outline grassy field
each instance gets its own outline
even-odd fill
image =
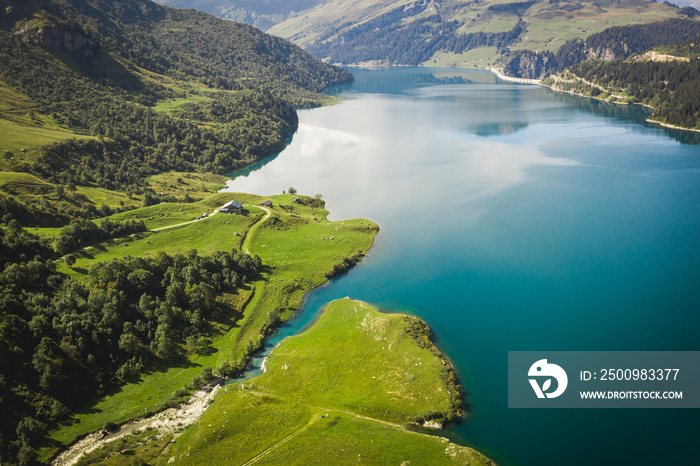
[[[199,95],[189,95],[188,97],[182,98],[172,99],[159,102],[154,108],[155,111],[169,114],[175,111],[180,109],[184,104],[191,103],[199,103],[207,101],[213,101],[212,97],[207,97]]]
[[[499,57],[498,49],[495,47],[479,47],[460,54],[456,54],[451,52],[438,52],[434,54],[433,58],[422,64],[425,66],[455,67],[478,68],[488,68],[494,65]]]
[[[555,52],[568,40],[579,38],[584,38],[610,27],[631,24],[644,24],[659,21],[678,16],[672,7],[659,3],[643,10],[635,7],[625,7],[611,8],[601,11],[592,6],[583,9],[568,15],[563,14],[548,18],[546,14],[535,10],[531,12],[532,17],[524,18],[528,23],[528,28],[524,40],[511,46],[512,50],[526,49],[537,51],[547,50]]]
[[[227,178],[221,175],[213,174],[176,172],[167,172],[162,174],[154,175],[148,179],[149,186],[157,193],[163,193],[179,197],[189,195],[192,199],[201,200],[206,198],[217,192],[224,187]]]
[[[56,185],[47,182],[29,173],[6,171],[0,170],[0,190],[7,194],[30,204],[38,200],[46,205],[55,207],[56,204],[65,203],[76,206],[86,203],[92,204],[98,208],[104,205],[108,206],[112,209],[133,209],[142,205],[142,196],[138,195],[130,196],[124,193],[94,186],[77,186],[74,192],[63,189],[63,194],[59,197],[55,192]],[[35,229],[34,233],[44,236],[54,235],[55,228]],[[48,211],[52,207],[46,207]]]
[[[16,163],[30,160],[41,146],[54,142],[62,141],[74,138],[87,138],[87,136],[81,136],[65,131],[60,131],[39,127],[23,126],[4,119],[0,119],[0,154],[4,154],[5,150],[12,152],[12,161]],[[9,166],[8,161],[4,156],[0,158],[0,169],[7,169]],[[26,149],[26,153],[21,151]]]
[[[346,299],[332,303],[313,327],[303,334],[286,340],[285,344],[276,349],[267,361],[268,373],[255,380],[256,388],[267,393],[319,406],[340,408],[371,417],[397,423],[412,422],[427,412],[435,411],[447,414],[451,408],[448,389],[440,375],[445,361],[435,353],[419,346],[406,330],[406,316],[380,313],[364,303]]]
[[[398,314],[384,314],[359,301],[344,299],[329,304],[320,319],[303,334],[284,340],[268,359],[267,371],[257,378],[228,386],[199,420],[156,459],[151,456],[151,464],[219,465],[240,464],[358,464],[456,464],[485,465],[493,463],[472,449],[450,443],[447,439],[410,431],[400,424],[385,419],[409,423],[417,412],[449,409],[444,396],[448,388],[442,377],[443,361],[438,353],[417,343],[409,333],[408,317]],[[147,456],[149,447],[140,447],[131,452],[132,457]],[[128,458],[119,454],[103,464],[115,464]]]
[[[14,172],[0,171],[0,188],[9,188],[11,189],[16,186],[19,187],[25,186],[26,187],[53,188],[54,185],[46,182],[33,175],[26,173]]]
[[[110,395],[91,401],[68,423],[53,431],[49,437],[53,447],[42,450],[42,458],[50,457],[60,446],[72,442],[76,437],[100,429],[107,421],[119,423],[158,409],[178,390],[200,373],[204,367],[218,368],[223,362],[240,360],[250,343],[257,344],[262,340],[261,332],[269,317],[270,310],[279,312],[282,317],[289,317],[301,302],[303,294],[326,281],[325,273],[342,260],[359,252],[366,253],[372,246],[377,227],[365,220],[329,222],[321,201],[301,196],[284,195],[264,197],[238,193],[220,193],[194,204],[162,204],[115,215],[114,219],[144,219],[150,228],[161,227],[191,220],[192,215],[179,209],[190,208],[199,215],[235,198],[249,207],[247,216],[219,214],[205,220],[175,228],[141,234],[128,238],[109,241],[80,253],[76,264],[70,269],[59,260],[58,269],[78,277],[84,275],[94,263],[126,255],[139,256],[153,254],[160,249],[169,253],[185,252],[193,248],[204,254],[219,250],[239,249],[251,226],[263,216],[263,210],[253,206],[267,199],[272,200],[274,216],[260,227],[251,242],[251,252],[260,255],[267,271],[245,290],[245,296],[238,297],[241,309],[219,325],[220,332],[205,353],[191,356],[179,366],[143,375],[138,381],[124,386]],[[326,240],[316,256],[307,244],[321,239],[331,230],[336,240]],[[308,205],[295,203],[297,196]],[[267,227],[272,218],[276,219],[273,226]],[[362,225],[363,230],[358,231],[356,225]]]
[[[0,170],[8,169],[10,160],[15,163],[31,160],[41,146],[54,142],[62,141],[72,138],[86,138],[60,127],[48,116],[35,112],[37,105],[25,95],[0,80],[0,156]],[[11,160],[4,157],[5,151],[11,152]]]
[[[282,448],[275,449],[255,464],[260,465],[302,465],[327,463],[331,457],[334,465],[366,464],[381,465],[391,464],[432,465],[489,465],[494,464],[485,457],[473,449],[450,443],[447,439],[414,433],[373,422],[355,418],[346,414],[331,411],[296,437]]]
[[[147,232],[106,241],[96,246],[89,247],[74,254],[77,260],[76,264],[69,268],[62,261],[58,262],[59,271],[72,275],[85,275],[93,264],[127,255],[136,256],[146,256],[153,255],[160,251],[170,254],[185,253],[194,248],[201,254],[210,254],[219,250],[241,249],[242,236],[235,236],[234,232],[244,235],[247,231],[249,222],[259,219],[261,215],[252,214],[247,217],[243,216],[219,214],[208,219],[174,228],[155,232]]]

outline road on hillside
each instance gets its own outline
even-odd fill
[[[253,234],[271,215],[271,211],[267,208],[262,206],[245,205],[245,207],[255,207],[263,210],[267,213],[264,217],[253,225],[248,232],[243,242],[241,250],[245,253],[250,255],[249,245],[252,240]]]
[[[160,231],[164,230],[178,227],[190,224],[197,222],[206,220],[212,217],[218,213],[218,209],[206,217],[193,220],[177,224],[167,226],[149,230],[149,231],[154,232]]]

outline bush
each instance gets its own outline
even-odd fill
[[[117,431],[119,427],[116,423],[109,421],[104,424],[103,429],[104,430],[108,432],[113,432]]]

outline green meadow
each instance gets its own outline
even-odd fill
[[[217,192],[225,186],[226,177],[220,175],[208,173],[167,172],[151,176],[148,180],[149,186],[157,193],[163,193],[180,197],[188,194],[192,199],[201,200],[206,198]]]
[[[299,336],[291,337],[271,354],[267,362],[268,373],[255,380],[256,389],[278,396],[319,406],[341,408],[359,414],[396,423],[409,423],[421,418],[427,412],[440,412],[446,417],[451,409],[449,388],[441,376],[443,368],[448,362],[431,350],[419,346],[407,330],[408,320],[415,318],[397,314],[382,314],[365,303],[346,299],[331,303],[313,327]]]

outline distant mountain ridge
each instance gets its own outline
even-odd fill
[[[301,0],[297,1],[271,0],[256,2],[249,0],[159,0],[177,7],[205,7],[222,16],[255,24],[271,33],[294,41],[316,56],[334,63],[353,64],[386,64],[448,66],[476,66],[485,67],[507,63],[510,56],[521,51],[556,54],[563,45],[572,40],[583,39],[614,26],[639,25],[692,16],[694,9],[682,10],[672,5],[646,0],[469,0]],[[231,16],[233,10],[239,14]]]
[[[540,79],[586,60],[597,60],[608,61],[626,58],[657,46],[671,45],[688,40],[700,34],[700,22],[687,19],[670,19],[665,21],[639,25],[617,26],[589,36],[585,40],[579,39],[566,42],[556,53],[548,52],[536,53],[525,49],[511,53],[503,63],[504,71],[509,75],[536,79]]]

